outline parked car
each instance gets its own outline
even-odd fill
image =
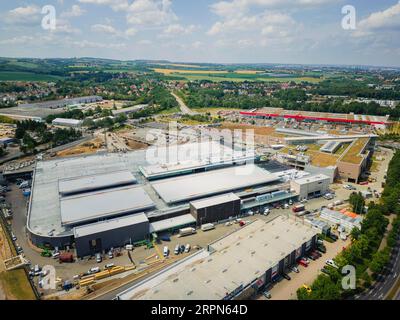
[[[270,209],[268,208],[265,209],[263,214],[266,216],[270,213]]]
[[[334,235],[336,234],[330,233],[329,235],[329,239],[330,237],[333,241],[337,241],[338,240],[338,236]]]
[[[317,246],[317,250],[321,252],[322,253],[326,253],[326,247],[325,246],[320,244],[320,245]]]
[[[180,253],[184,253],[185,251],[185,245],[181,245],[180,248]]]
[[[24,252],[23,248],[18,245],[16,246],[16,250],[18,254],[22,254]]]
[[[291,278],[288,274],[284,273],[282,274],[283,278],[284,278],[289,281],[291,280]]]
[[[191,249],[191,248],[190,244],[186,244],[184,252],[187,253],[189,253]]]
[[[106,269],[110,269],[114,267],[116,265],[113,263],[108,263],[110,264],[106,264],[104,268]]]
[[[329,275],[330,275],[329,269],[325,267],[321,269],[321,272],[326,274]]]
[[[94,274],[100,272],[100,267],[94,267],[90,269],[89,269],[88,273],[90,274]]]
[[[163,256],[166,257],[169,255],[169,250],[168,246],[164,246],[163,251]]]
[[[177,255],[180,253],[180,246],[181,245],[177,244],[174,250],[174,254]]]
[[[290,270],[296,273],[299,273],[299,269],[295,266],[291,266],[293,267],[290,267]]]
[[[326,260],[326,264],[333,267],[337,269],[339,268],[336,264],[332,259],[328,259],[330,260]]]
[[[101,263],[102,261],[102,257],[100,253],[97,253],[96,256],[96,261],[97,263]]]
[[[312,289],[308,286],[305,284],[304,283],[302,287],[305,289],[306,289],[307,293],[311,293],[312,291]]]
[[[272,297],[271,293],[267,291],[264,291],[263,294],[266,299],[271,299]]]
[[[113,259],[114,258],[114,254],[112,250],[111,249],[108,253],[108,257],[109,259]]]
[[[301,259],[297,262],[302,266],[304,267],[308,267],[308,263],[305,261]]]
[[[11,237],[14,242],[15,240],[16,242],[17,238],[13,232],[11,232]]]
[[[340,232],[340,238],[341,240],[346,241],[347,239],[347,234],[346,234],[342,232],[341,234]]]

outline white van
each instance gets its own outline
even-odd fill
[[[166,257],[169,255],[169,248],[166,246],[164,246],[163,252],[163,256]]]
[[[133,251],[133,245],[129,244],[125,246],[125,249],[129,251]]]

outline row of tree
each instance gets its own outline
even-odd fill
[[[389,166],[386,186],[379,204],[371,203],[367,213],[364,217],[362,224],[361,230],[354,228],[351,233],[353,243],[338,255],[335,259],[335,261],[339,268],[327,267],[330,275],[320,274],[311,286],[312,291],[309,293],[303,288],[298,289],[297,293],[298,299],[305,300],[332,300],[344,298],[369,287],[376,276],[382,272],[389,261],[392,250],[396,243],[399,233],[400,224],[399,220],[400,208],[399,204],[400,194],[400,152],[396,152]],[[356,273],[356,290],[347,290],[343,288],[342,283],[343,275],[341,271],[343,267],[349,265],[355,267]],[[381,251],[379,248],[387,228],[389,221],[385,216],[393,213],[398,215],[392,225],[392,229],[387,238],[387,244]]]

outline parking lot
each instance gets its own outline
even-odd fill
[[[297,299],[297,290],[305,284],[310,286],[317,276],[321,273],[321,269],[326,265],[326,260],[334,258],[339,253],[347,246],[351,243],[349,239],[345,241],[339,239],[334,243],[324,242],[327,252],[315,261],[311,261],[308,267],[298,266],[299,273],[291,272],[287,273],[291,277],[290,281],[283,279],[276,283],[270,288],[268,290],[271,294],[271,300],[288,300]],[[266,300],[266,298],[262,295],[257,299],[262,300]]]

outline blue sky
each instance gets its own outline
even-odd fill
[[[17,0],[0,2],[0,56],[17,57],[79,57],[86,56],[127,60],[138,59],[159,59],[189,62],[244,63],[357,64],[391,66],[400,66],[400,0],[187,0]],[[342,9],[346,4],[354,6],[356,14],[356,30],[344,30],[341,23],[343,18]],[[42,28],[42,8],[47,5],[54,6],[56,14],[56,30],[46,30]]]

